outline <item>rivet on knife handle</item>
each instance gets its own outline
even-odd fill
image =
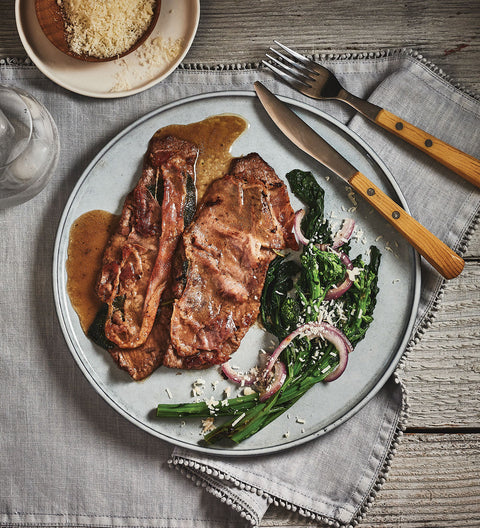
[[[440,140],[400,118],[385,109],[381,109],[375,118],[375,122],[387,130],[413,145],[457,174],[461,176],[474,185],[480,188],[480,160],[473,157]]]
[[[406,212],[376,186],[361,172],[357,172],[349,180],[350,185],[360,194],[394,227],[399,231],[420,254],[446,279],[452,279],[459,275],[463,269],[464,265],[463,259]]]

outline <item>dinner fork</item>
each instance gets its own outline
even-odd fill
[[[438,139],[385,109],[358,97],[345,90],[333,73],[323,66],[278,42],[274,41],[284,52],[279,51],[272,47],[269,48],[275,55],[266,54],[270,62],[263,60],[263,64],[296,90],[309,97],[321,100],[331,99],[341,101],[348,104],[368,119],[411,144],[468,181],[474,185],[480,188],[480,161],[473,157]]]

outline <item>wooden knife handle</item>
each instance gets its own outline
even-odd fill
[[[459,275],[463,269],[464,265],[463,259],[399,206],[360,172],[356,172],[349,181],[350,185],[396,229],[400,232],[415,249],[446,279],[451,279]]]
[[[474,185],[480,188],[480,161],[473,157],[440,140],[400,118],[385,109],[381,109],[376,118],[375,122],[387,130],[413,145]]]

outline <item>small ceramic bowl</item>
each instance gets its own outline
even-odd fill
[[[83,61],[92,62],[105,62],[115,60],[124,56],[134,51],[146,40],[153,30],[158,20],[161,6],[161,0],[157,0],[152,20],[148,28],[142,36],[137,40],[133,46],[123,53],[110,57],[102,58],[86,55],[81,55],[76,53],[71,50],[68,44],[65,32],[62,6],[58,4],[57,0],[35,0],[35,7],[38,20],[43,32],[49,40],[57,49],[70,56]]]

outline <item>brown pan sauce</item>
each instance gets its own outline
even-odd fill
[[[78,315],[83,331],[87,331],[94,319],[101,305],[95,291],[96,280],[101,266],[104,249],[111,234],[115,229],[119,216],[102,210],[92,210],[82,215],[73,223],[70,232],[66,266],[67,274],[67,291],[73,307]],[[184,125],[169,125],[157,131],[155,135],[162,137],[173,135],[196,144],[199,149],[199,156],[196,165],[196,177],[197,199],[201,198],[210,183],[227,173],[232,159],[230,152],[234,142],[249,126],[243,117],[237,115],[223,114],[210,117],[200,122]]]

